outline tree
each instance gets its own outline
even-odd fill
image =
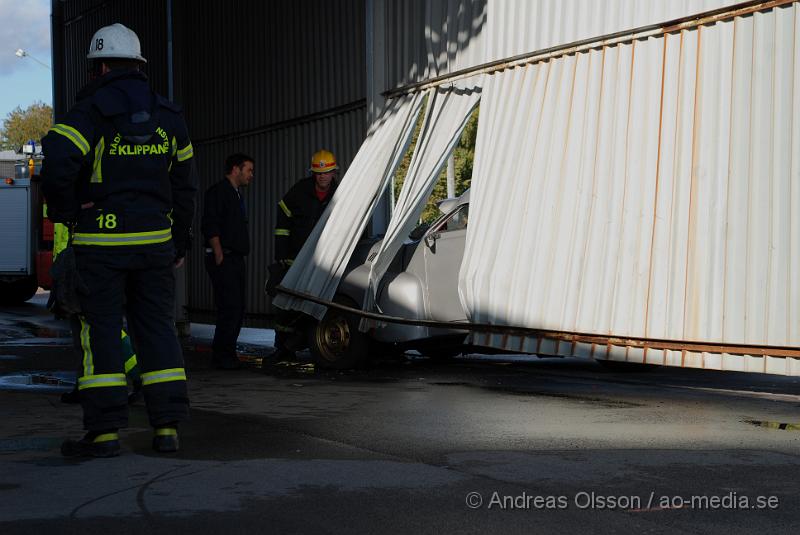
[[[471,182],[475,148],[476,144],[479,112],[478,107],[472,113],[457,145],[453,152],[455,163],[455,192],[458,197],[471,186]],[[437,203],[447,197],[446,180],[446,169],[442,169],[421,216],[422,221],[430,223],[440,215]],[[409,147],[395,174],[395,198],[398,197],[414,151],[421,128],[425,110],[424,105],[417,120],[416,127]]]
[[[31,139],[38,141],[45,135],[52,125],[52,107],[42,102],[35,102],[24,110],[19,106],[10,112],[3,121],[2,128],[0,128],[0,147],[5,150],[15,150]]]

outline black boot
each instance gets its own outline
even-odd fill
[[[170,423],[155,428],[152,446],[155,451],[162,453],[166,453],[177,452],[179,448],[179,443],[176,423]]]
[[[113,457],[119,455],[120,451],[120,444],[117,429],[110,429],[99,431],[89,431],[81,440],[67,440],[62,443],[61,450],[62,455],[66,457]]]

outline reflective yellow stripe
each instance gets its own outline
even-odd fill
[[[120,439],[118,433],[107,433],[96,436],[93,441],[95,443],[112,441]]]
[[[80,336],[81,346],[83,350],[83,376],[92,376],[94,369],[93,362],[93,358],[90,341],[90,327],[83,316],[79,316],[81,324],[81,331]]]
[[[288,207],[283,200],[280,200],[278,204],[287,217],[292,217],[292,213],[290,209]]]
[[[155,435],[158,436],[177,436],[177,429],[173,428],[157,428],[155,431]]]
[[[115,374],[107,374],[89,375],[78,378],[79,391],[90,388],[111,387],[126,387],[127,385],[125,375],[121,373]]]
[[[286,258],[285,263],[290,266],[293,265],[293,259],[287,259]]]
[[[93,183],[102,183],[103,179],[102,174],[102,158],[104,151],[104,137],[101,137],[95,148],[94,160],[93,165],[93,172],[89,182]]]
[[[138,363],[137,359],[136,354],[134,354],[128,359],[127,359],[124,365],[124,369],[126,376],[130,371],[136,367]]]
[[[193,147],[190,142],[186,147],[177,151],[177,159],[180,163],[193,157]]]
[[[171,240],[171,228],[161,230],[133,233],[119,233],[115,234],[107,233],[75,233],[73,239],[73,245],[90,245],[113,246],[138,245],[152,244],[165,242]]]
[[[77,146],[83,155],[89,154],[90,146],[82,134],[74,128],[65,124],[57,124],[52,127],[50,131],[65,136]]]
[[[274,232],[275,236],[290,236],[290,229],[276,228]]]
[[[55,223],[54,227],[53,250],[52,248],[53,260],[67,247],[69,239],[69,231],[66,225],[59,223]]]
[[[143,373],[141,376],[143,386],[159,383],[174,381],[186,381],[185,368],[174,368]]]

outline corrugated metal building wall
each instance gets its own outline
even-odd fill
[[[365,136],[365,10],[363,0],[349,0],[335,3],[322,0],[299,0],[295,2],[263,2],[248,0],[205,3],[202,10],[189,0],[176,0],[174,13],[175,43],[175,99],[184,105],[193,141],[202,194],[210,184],[222,179],[224,158],[232,152],[242,151],[255,158],[255,180],[244,196],[249,212],[252,252],[248,259],[248,314],[260,315],[272,312],[267,297],[262,291],[267,267],[273,258],[273,236],[276,203],[293,183],[306,176],[311,153],[323,147],[335,152],[344,173]],[[189,306],[192,311],[207,311],[213,308],[210,283],[202,262],[202,246],[199,236],[188,267]],[[199,208],[195,228],[200,228]]]
[[[387,90],[443,75],[485,62],[485,33],[487,26],[487,0],[395,0],[387,2],[386,23],[387,54],[385,59],[387,63]]]
[[[118,21],[136,31],[141,41],[143,56],[149,60],[145,70],[155,90],[167,95],[167,47],[166,2],[162,0],[140,0],[134,4],[118,0],[72,0],[68,1],[54,0],[52,6],[54,16],[53,67],[56,89],[54,93],[54,108],[57,120],[67,112],[74,102],[76,93],[87,83],[88,62],[85,57],[92,34],[102,26]]]
[[[248,315],[260,317],[272,311],[262,290],[267,266],[273,259],[274,210],[278,200],[293,183],[307,175],[309,156],[322,146],[333,150],[345,171],[365,136],[365,0],[270,2],[243,0],[198,3],[187,0],[172,0],[174,100],[183,105],[193,142],[200,181],[200,192],[195,228],[199,229],[204,190],[223,177],[224,158],[232,152],[246,152],[256,160],[256,179],[245,195],[251,226],[252,253],[248,260]],[[55,103],[57,118],[73,104],[76,92],[87,82],[85,52],[93,32],[103,25],[120,22],[138,32],[148,64],[146,70],[156,91],[168,95],[167,42],[167,0],[126,1],[122,0],[53,0]],[[210,283],[203,267],[202,238],[198,235],[187,266],[189,311],[202,317],[213,309]]]

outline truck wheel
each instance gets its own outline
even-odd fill
[[[349,369],[357,367],[366,361],[368,354],[368,340],[365,334],[358,330],[359,317],[330,307],[323,319],[314,325],[309,332],[309,345],[315,362],[320,368],[329,369]],[[344,296],[338,295],[334,297],[334,302],[355,308],[359,307],[352,300]]]
[[[0,282],[0,303],[7,305],[18,305],[27,301],[33,297],[38,289],[38,282],[35,276],[29,276],[29,277],[11,282]]]

